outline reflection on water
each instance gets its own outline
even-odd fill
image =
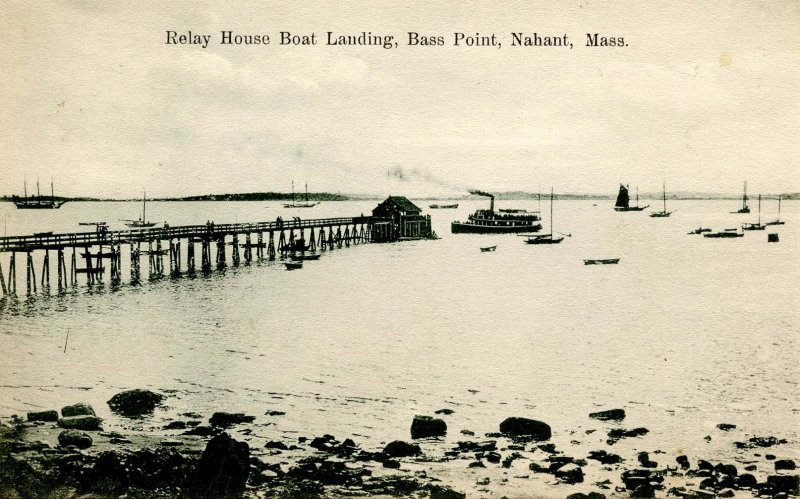
[[[651,449],[690,449],[702,442],[704,452],[731,453],[733,446],[701,440],[719,422],[733,423],[751,433],[798,440],[798,304],[798,206],[784,202],[786,225],[766,230],[780,232],[781,243],[767,245],[765,232],[734,240],[712,240],[685,233],[701,225],[722,229],[750,221],[730,212],[729,202],[671,202],[672,218],[652,219],[646,213],[615,213],[607,202],[560,202],[556,203],[556,226],[571,235],[561,244],[536,248],[515,236],[450,235],[448,221],[462,218],[485,202],[462,202],[457,210],[431,211],[440,240],[357,246],[329,252],[295,272],[286,272],[280,262],[259,262],[207,275],[78,288],[0,301],[0,413],[9,414],[81,401],[92,403],[111,427],[122,423],[108,412],[105,401],[122,388],[147,387],[171,394],[166,408],[142,424],[155,426],[186,411],[236,410],[260,416],[270,409],[287,413],[261,430],[265,437],[291,431],[361,436],[367,445],[407,436],[411,417],[450,406],[451,441],[458,440],[460,428],[489,433],[509,414],[536,417],[552,424],[556,441],[577,439],[568,432],[588,425],[586,415],[599,408],[625,407],[631,427],[646,426]],[[369,213],[375,201],[330,203],[296,214],[269,203],[152,203],[154,220],[166,219],[171,224],[272,220],[279,214],[308,218]],[[138,203],[71,203],[45,214],[7,210],[9,234],[49,230],[74,231],[78,221],[130,218]],[[618,266],[583,266],[583,258],[622,258]],[[501,204],[535,209],[536,201]],[[496,244],[497,252],[481,253],[478,247]],[[127,253],[123,255],[123,278],[128,277]],[[7,273],[9,255],[0,255],[0,262]],[[581,435],[588,449],[593,437]]]

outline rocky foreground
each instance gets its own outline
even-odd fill
[[[559,497],[599,499],[605,497],[787,497],[800,495],[800,484],[794,460],[775,456],[789,442],[775,437],[751,437],[735,444],[744,457],[736,463],[710,462],[694,456],[668,456],[659,450],[622,456],[610,451],[619,440],[644,437],[648,429],[621,427],[626,412],[619,408],[587,415],[593,420],[613,423],[606,430],[606,447],[579,456],[550,442],[553,431],[547,423],[523,417],[508,417],[499,423],[498,431],[479,438],[465,429],[456,445],[442,452],[441,439],[449,431],[445,419],[453,410],[442,409],[433,416],[416,416],[410,424],[410,439],[392,441],[378,449],[366,449],[350,438],[340,440],[333,436],[289,436],[257,446],[236,438],[249,435],[257,417],[238,413],[215,412],[207,419],[193,413],[167,424],[159,434],[143,431],[105,432],[92,406],[81,402],[55,410],[27,413],[24,418],[15,415],[0,423],[0,497],[123,497],[138,498],[171,497],[283,497],[403,496],[445,499],[469,497]],[[131,390],[116,395],[107,403],[114,414],[135,421],[149,415],[166,397],[147,390]],[[717,426],[719,432],[731,432],[736,426],[722,423]],[[263,416],[274,418],[283,414],[272,410]]]

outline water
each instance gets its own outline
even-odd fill
[[[6,415],[82,401],[91,403],[111,429],[129,424],[109,412],[105,401],[122,389],[144,387],[171,394],[165,407],[138,425],[153,429],[185,412],[239,411],[259,416],[253,438],[278,439],[291,434],[353,436],[365,448],[379,448],[384,441],[408,438],[412,416],[450,407],[456,412],[447,418],[450,431],[442,450],[463,437],[458,431],[493,432],[506,416],[519,415],[548,421],[559,445],[575,440],[583,451],[599,448],[605,434],[583,432],[604,425],[586,418],[589,412],[620,406],[628,411],[625,427],[646,426],[651,432],[646,438],[621,441],[614,452],[634,449],[692,453],[725,460],[736,456],[731,439],[770,434],[791,441],[781,452],[798,453],[800,403],[799,374],[800,283],[800,203],[783,202],[784,224],[727,241],[685,234],[699,225],[721,229],[756,220],[756,214],[732,215],[736,201],[671,201],[671,218],[652,219],[645,213],[614,213],[608,201],[556,201],[555,230],[573,234],[557,246],[531,246],[515,235],[450,235],[448,223],[487,203],[462,201],[458,210],[428,210],[441,240],[353,246],[328,252],[299,271],[287,272],[279,262],[255,263],[208,276],[88,289],[83,285],[64,294],[7,300],[0,307],[0,414]],[[255,221],[369,214],[376,201],[325,203],[311,210],[283,210],[278,203],[148,203],[148,217],[172,225]],[[118,219],[137,218],[141,203],[69,203],[57,211],[16,211],[9,202],[0,206],[7,234],[78,230],[77,221],[109,220],[112,229],[123,228]],[[618,266],[583,266],[583,258],[622,258]],[[740,432],[728,437],[714,429],[721,422],[737,424]],[[498,202],[502,206],[537,208],[537,202]],[[262,416],[267,409],[287,412],[280,419]],[[24,288],[24,268],[18,259],[18,289]],[[779,244],[766,243],[768,232],[780,232]],[[481,253],[478,248],[497,244],[496,253]],[[765,201],[765,221],[776,216]],[[3,253],[1,263],[7,275],[9,256]],[[127,276],[127,252],[123,253],[123,276]]]

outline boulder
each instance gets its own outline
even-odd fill
[[[84,403],[79,403],[72,405],[63,407],[61,410],[62,417],[85,416],[96,416],[95,412],[91,405]]]
[[[797,475],[771,475],[767,477],[767,486],[777,493],[783,492],[787,494],[792,494],[796,495],[800,494],[800,477]]]
[[[215,412],[210,419],[209,422],[212,427],[221,427],[226,428],[237,424],[246,423],[250,423],[254,421],[256,417],[246,415],[242,413]]]
[[[588,459],[596,460],[603,464],[607,465],[612,464],[616,464],[622,462],[622,457],[616,454],[609,453],[604,450],[598,450],[596,451],[590,451],[590,452],[587,458]]]
[[[436,409],[435,414],[452,415],[454,412],[454,410],[448,408],[444,408],[444,409],[437,410]]]
[[[66,447],[70,445],[73,445],[79,449],[85,449],[91,447],[93,442],[92,437],[83,431],[71,430],[64,430],[58,436],[58,442],[61,447]]]
[[[737,476],[738,472],[736,466],[731,464],[727,464],[719,463],[714,467],[714,471],[718,474],[733,477]]]
[[[248,444],[234,440],[226,433],[220,433],[209,441],[198,463],[193,472],[190,482],[190,489],[191,495],[203,497],[221,497],[238,496],[243,493],[250,470],[250,453]]]
[[[444,420],[430,417],[418,415],[414,417],[411,427],[411,438],[413,439],[445,436],[447,432],[447,427]]]
[[[31,422],[36,421],[41,421],[56,422],[58,419],[58,412],[54,410],[47,410],[49,411],[33,412],[27,412],[27,421]]]
[[[793,460],[789,459],[783,459],[774,461],[775,471],[784,470],[792,470],[796,469],[796,464]]]
[[[107,402],[112,411],[125,416],[137,416],[152,413],[155,407],[161,403],[165,397],[163,395],[144,389],[135,389],[122,392],[115,395]]]
[[[538,441],[549,440],[551,437],[551,429],[549,425],[543,422],[531,419],[520,417],[509,417],[500,424],[500,433],[508,437]]]
[[[580,483],[584,481],[583,472],[581,467],[573,463],[568,463],[554,470],[553,474],[560,480],[566,483],[571,484]]]
[[[96,431],[101,429],[100,425],[103,420],[99,417],[87,415],[81,415],[79,416],[65,417],[58,420],[58,426],[66,429],[70,429],[88,431]]]
[[[418,444],[410,444],[406,442],[397,440],[398,441],[393,441],[386,445],[383,452],[386,456],[395,458],[402,457],[415,456],[421,454],[421,450]]]
[[[383,462],[383,467],[391,469],[400,469],[400,462],[396,460],[390,459],[388,459]]]
[[[609,409],[611,410],[602,411],[588,414],[590,418],[605,421],[613,420],[614,421],[619,421],[624,420],[626,415],[624,409]]]
[[[681,455],[677,457],[676,456],[676,461],[680,466],[683,470],[689,469],[690,465],[688,457],[685,455]]]
[[[754,475],[747,473],[739,475],[736,479],[736,483],[737,487],[742,488],[755,488],[758,484],[756,477]]]
[[[430,499],[463,499],[467,498],[465,493],[461,493],[450,488],[445,486],[437,485],[430,485],[429,487]]]
[[[637,457],[639,462],[642,467],[647,468],[655,468],[658,466],[656,462],[650,460],[649,453],[645,452],[640,452]]]
[[[719,423],[721,424],[717,424],[717,428],[723,431],[729,431],[736,428],[736,425],[732,424],[724,423]]]

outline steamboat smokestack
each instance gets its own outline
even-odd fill
[[[494,212],[494,201],[495,197],[492,194],[477,190],[469,190],[470,194],[483,196],[491,198],[490,199],[490,212]]]

